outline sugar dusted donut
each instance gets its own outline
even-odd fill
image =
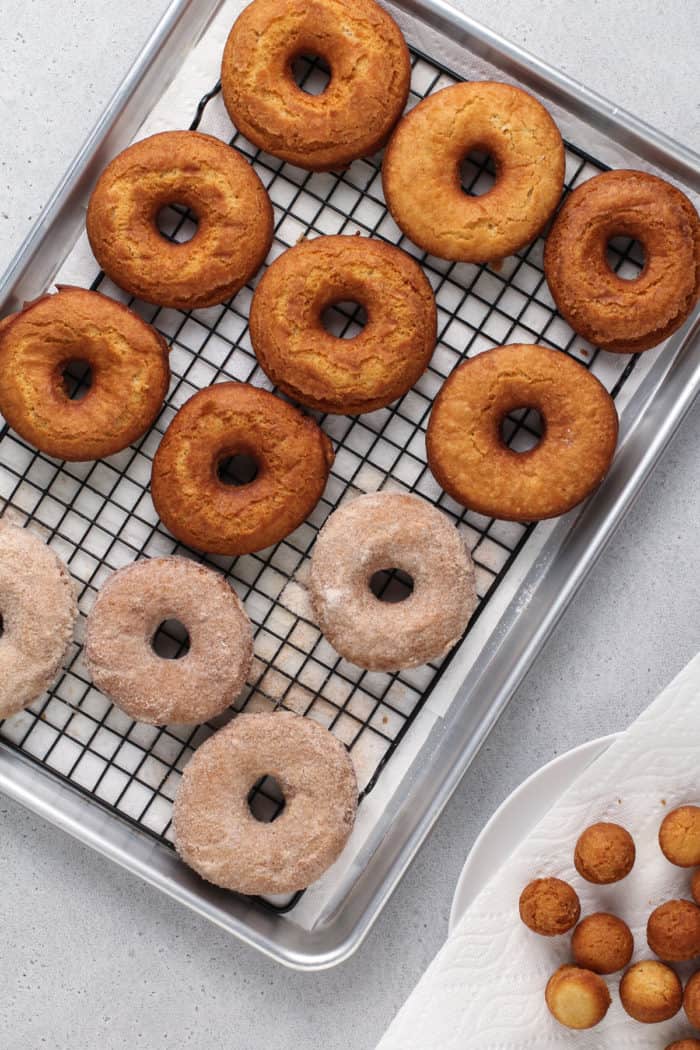
[[[87,233],[97,261],[117,285],[141,299],[164,306],[186,310],[220,304],[234,295],[260,268],[271,244],[273,228],[272,205],[261,181],[249,163],[231,147],[211,136],[193,131],[167,131],[139,141],[115,157],[101,175],[90,198],[87,216]],[[186,243],[172,243],[159,232],[156,219],[161,208],[175,203],[189,207],[199,221],[195,235]]]
[[[169,383],[168,345],[154,329],[124,305],[97,292],[62,286],[56,294],[43,296],[6,320],[0,328],[0,413],[25,440],[52,457],[73,461],[100,459],[120,451],[143,435],[159,414]],[[70,399],[64,381],[64,370],[74,361],[84,361],[91,367],[92,383],[83,399]]]
[[[30,704],[54,681],[62,665],[72,638],[77,612],[76,589],[67,568],[54,552],[34,533],[0,520],[0,719],[6,718]]]
[[[473,564],[460,533],[441,512],[415,495],[385,492],[360,496],[337,509],[323,527],[312,551],[309,589],[312,605],[321,631],[342,656],[363,668],[382,671],[416,666],[441,657],[459,641],[477,604]],[[398,568],[413,579],[413,592],[400,603],[381,602],[370,589],[371,578],[377,571]]]
[[[172,723],[201,723],[220,713],[238,697],[249,673],[253,654],[253,628],[240,600],[224,578],[212,570],[182,557],[169,557],[138,561],[115,572],[102,587],[87,620],[85,655],[87,666],[95,685],[135,720],[157,725]],[[190,649],[181,659],[162,659],[151,645],[159,626],[167,620],[179,620],[189,633]]]
[[[250,315],[251,338],[260,365],[279,388],[300,403],[324,412],[355,414],[382,408],[406,393],[425,370],[435,347],[437,316],[433,291],[422,270],[410,256],[385,242],[357,236],[328,236],[305,241],[282,254],[268,269],[256,289]],[[322,325],[322,311],[328,306],[343,300],[356,301],[366,308],[368,320],[363,331],[351,339],[333,337]]]
[[[619,170],[597,175],[575,189],[563,204],[545,244],[544,273],[559,311],[574,330],[600,348],[614,352],[641,352],[656,346],[683,324],[700,295],[700,218],[693,204],[680,190],[660,178],[644,172]],[[636,238],[644,247],[645,265],[637,279],[624,280],[611,269],[606,258],[607,241],[620,235]]]
[[[234,124],[256,146],[291,163],[310,170],[339,170],[358,157],[372,155],[383,145],[406,104],[410,79],[410,58],[404,38],[392,17],[373,0],[269,0],[254,0],[243,11],[232,28],[224,51],[221,76],[224,102]],[[303,54],[320,56],[330,65],[331,81],[320,95],[309,94],[296,85],[292,68],[294,59]]]
[[[440,258],[470,262],[500,261],[536,238],[559,203],[563,187],[565,156],[561,135],[546,109],[530,94],[506,83],[470,82],[447,87],[424,99],[400,122],[388,146],[382,168],[383,185],[388,208],[401,229],[416,245]],[[496,164],[496,179],[492,190],[480,196],[470,196],[461,189],[460,166],[471,150],[487,150]]]
[[[200,746],[186,767],[175,801],[173,821],[177,851],[185,862],[207,880],[219,886],[245,894],[282,894],[304,889],[322,875],[339,856],[353,828],[357,804],[357,787],[353,764],[345,747],[330,733],[311,720],[280,711],[272,714],[242,714]],[[286,802],[282,813],[271,824],[258,821],[252,814],[247,800],[254,785],[266,775],[276,778]]]
[[[244,383],[218,383],[197,393],[176,413],[154,457],[151,482],[153,502],[164,524],[182,543],[206,552],[234,555],[256,551],[280,541],[305,520],[321,497],[334,456],[330,440],[312,419],[268,392]],[[259,470],[254,480],[244,485],[227,485],[218,478],[217,471],[220,462],[239,453],[252,456]]]

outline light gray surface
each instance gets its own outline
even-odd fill
[[[444,939],[452,892],[466,851],[497,804],[535,767],[581,741],[625,727],[699,647],[700,572],[698,459],[700,406],[691,415],[632,511],[536,664],[364,946],[350,963],[322,975],[299,975],[280,969],[0,796],[0,988],[0,1043],[4,1050],[85,1050],[176,1045],[228,1050],[370,1050]],[[106,6],[98,0],[66,0],[56,3],[3,0],[0,8],[3,66],[0,94],[0,270],[4,267],[165,5],[158,0],[126,0]],[[684,2],[543,0],[468,0],[467,11],[669,133],[700,149],[698,82],[693,45],[700,29],[698,8]]]

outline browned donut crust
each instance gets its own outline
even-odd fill
[[[56,294],[46,295],[9,318],[0,330],[0,413],[23,438],[50,456],[65,460],[82,461],[105,458],[127,447],[152,425],[162,406],[169,384],[168,346],[162,337],[127,307],[99,293],[62,285]],[[81,400],[70,400],[62,376],[67,365],[82,360],[91,366],[92,386]]]
[[[581,835],[576,843],[574,855],[574,864],[581,877],[592,883],[602,885],[616,882],[626,877],[633,868],[636,857],[636,849],[632,837],[626,829],[614,823],[599,822],[588,827]]]
[[[659,842],[661,850],[670,862],[680,867],[694,867],[700,864],[700,807],[693,805],[684,805],[667,814],[662,823],[659,832]]]
[[[597,175],[573,191],[563,204],[547,239],[544,256],[545,275],[560,313],[576,332],[603,350],[622,353],[645,351],[659,344],[684,323],[700,294],[700,219],[692,203],[680,190],[656,176],[636,171],[617,170]],[[640,276],[632,281],[618,277],[606,262],[607,241],[619,235],[635,238],[642,243],[646,260]]]
[[[356,414],[384,407],[407,392],[426,369],[435,346],[437,321],[435,301],[431,286],[417,263],[403,251],[383,242],[355,236],[327,236],[304,242],[285,252],[269,267],[255,291],[250,316],[251,339],[261,366],[278,387],[301,403],[327,413]],[[323,309],[341,301],[356,301],[365,308],[368,319],[363,331],[350,340],[329,335],[322,323]]]
[[[663,960],[677,962],[690,960],[700,955],[700,907],[690,901],[681,899],[668,901],[658,907],[651,913],[647,925],[647,939],[650,949]]]
[[[643,1023],[660,1023],[676,1015],[682,1006],[682,984],[676,973],[663,963],[653,960],[644,960],[633,965],[624,974],[620,983],[620,998],[624,1009],[634,1019]]]
[[[486,351],[456,367],[443,386],[435,400],[427,431],[427,452],[430,468],[440,485],[458,502],[479,513],[507,520],[528,521],[558,516],[572,508],[597,487],[608,470],[616,445],[618,422],[614,403],[602,384],[581,365],[563,353],[535,345],[514,344]],[[537,408],[544,421],[544,435],[536,447],[521,454],[503,444],[499,427],[507,413],[521,407]]]
[[[511,85],[486,81],[462,83],[443,89],[421,102],[400,122],[388,146],[382,168],[383,185],[388,208],[401,229],[418,246],[440,258],[470,262],[499,261],[532,241],[545,225],[561,198],[565,166],[565,154],[561,134],[546,109],[531,94]],[[491,190],[480,196],[470,196],[461,188],[460,165],[471,150],[484,150],[493,157],[497,178]]]
[[[700,1029],[700,971],[696,971],[689,979],[686,985],[683,1000],[683,1006],[687,1017],[691,1025],[696,1029]]]
[[[281,894],[303,889],[320,877],[341,853],[353,827],[357,805],[357,786],[353,765],[347,750],[331,733],[312,721],[284,711],[271,714],[243,714],[200,746],[186,768],[176,797],[173,815],[176,847],[182,859],[204,878],[224,888],[247,894]],[[276,778],[285,798],[285,808],[275,821],[268,823],[257,821],[249,809],[248,795],[258,780],[267,775]]]
[[[676,1041],[666,1047],[666,1050],[700,1050],[700,1040],[693,1038],[687,1038],[679,1041]]]
[[[182,406],[168,428],[154,457],[151,484],[153,502],[164,524],[177,539],[192,547],[212,553],[232,555],[254,552],[279,542],[305,520],[321,497],[334,457],[331,442],[313,420],[268,392],[244,383],[231,382],[214,385],[197,393]],[[237,486],[221,483],[216,472],[222,460],[240,454],[252,456],[258,467],[257,477],[248,484]]]
[[[529,883],[522,892],[519,901],[519,912],[522,922],[535,933],[545,936],[555,936],[568,932],[578,921],[581,909],[578,896],[573,888],[566,882],[557,878],[548,877],[535,880]]]
[[[632,933],[626,923],[615,915],[599,912],[588,916],[582,920],[576,928],[572,937],[572,953],[577,964],[600,974],[610,974],[628,966],[631,960],[634,944]]]
[[[611,999],[607,986],[600,976],[588,970],[565,964],[553,974],[546,987],[545,997],[548,1008],[557,1021],[564,1026],[578,1030],[588,1029],[596,1025],[604,1018],[611,1003]]]
[[[357,157],[373,155],[384,144],[405,106],[410,82],[410,58],[406,44],[396,22],[373,0],[260,0],[253,0],[237,19],[228,38],[223,57],[221,77],[224,102],[234,124],[255,146],[302,168],[319,171],[343,169]],[[295,83],[292,67],[294,59],[303,54],[321,56],[331,68],[331,81],[321,95],[308,94]]]
[[[218,304],[232,297],[260,268],[272,242],[273,214],[268,194],[250,164],[232,148],[212,136],[193,131],[172,131],[155,134],[130,146],[113,159],[101,175],[91,195],[87,215],[87,233],[97,261],[114,282],[134,296],[155,304],[186,310]],[[156,221],[160,209],[174,203],[187,206],[199,220],[196,234],[186,243],[172,243],[160,233]]]

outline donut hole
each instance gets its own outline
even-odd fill
[[[270,823],[277,819],[281,814],[285,806],[285,796],[279,783],[272,775],[265,775],[254,784],[248,795],[247,802],[252,815],[258,822]]]
[[[380,601],[392,604],[400,603],[410,597],[414,589],[414,580],[409,574],[397,568],[389,568],[376,571],[369,580],[369,586],[371,591]]]
[[[175,243],[186,243],[194,237],[198,228],[198,220],[196,215],[183,204],[173,202],[160,208],[156,216],[156,227],[163,238]]]
[[[157,629],[152,639],[151,644],[156,655],[163,659],[179,659],[185,656],[190,650],[190,637],[188,631],[178,619],[171,619],[162,622]]]
[[[358,302],[341,300],[328,304],[321,313],[321,322],[325,330],[331,335],[337,338],[350,339],[354,338],[361,333],[367,323],[368,318],[365,308]]]
[[[222,484],[229,486],[244,486],[254,481],[258,474],[259,466],[255,458],[247,453],[238,453],[231,456],[227,456],[220,459],[217,465],[217,477]]]
[[[319,96],[327,90],[331,79],[331,71],[329,65],[321,56],[303,53],[294,58],[291,65],[292,76],[298,88],[305,93],[310,95]]]
[[[485,151],[473,149],[464,157],[459,166],[459,174],[461,187],[464,193],[471,196],[481,196],[491,191],[495,185],[496,177],[496,167],[492,156]]]
[[[521,407],[512,410],[501,421],[500,430],[501,440],[511,451],[521,454],[533,450],[543,438],[545,430],[545,423],[539,412],[535,408]]]
[[[625,280],[635,280],[640,276],[645,264],[645,255],[642,243],[636,239],[624,236],[616,236],[608,240],[606,244],[606,260],[609,267],[617,276]]]
[[[61,373],[61,381],[64,393],[69,400],[78,401],[83,399],[88,393],[92,385],[93,378],[90,364],[85,359],[72,359],[62,366]]]

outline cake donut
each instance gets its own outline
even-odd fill
[[[83,461],[107,457],[125,448],[144,434],[159,414],[169,383],[168,346],[156,331],[125,306],[97,292],[63,286],[56,293],[44,296],[8,318],[0,328],[0,413],[21,437],[48,455],[62,460]],[[77,361],[89,364],[91,371],[91,386],[83,399],[70,399],[63,375],[68,366]]]
[[[481,263],[500,260],[531,242],[541,231],[559,203],[563,187],[565,155],[561,134],[546,109],[532,95],[512,85],[487,81],[462,83],[443,89],[423,100],[400,122],[389,143],[381,170],[387,206],[400,229],[416,244],[429,253],[444,259]],[[481,196],[469,196],[461,187],[460,165],[472,150],[486,150],[495,162],[496,176],[492,189]]]
[[[291,893],[305,888],[320,877],[339,856],[352,830],[356,813],[358,792],[353,764],[346,749],[332,734],[314,722],[290,713],[242,714],[199,747],[186,767],[175,801],[173,818],[176,849],[183,860],[205,879],[221,887],[249,895]],[[285,808],[274,822],[259,822],[252,814],[247,800],[255,784],[266,775],[275,778],[284,795]]]
[[[602,977],[592,971],[572,965],[563,965],[555,972],[547,983],[545,994],[546,1004],[550,1012],[557,1021],[564,1026],[576,1030],[582,1030],[592,1028],[603,1020],[612,1002],[609,991]]]
[[[621,979],[619,990],[621,1003],[626,1012],[637,1021],[647,1024],[656,1024],[668,1020],[677,1014],[682,1004],[682,984],[677,974],[669,966],[654,960],[643,960],[629,967]]]
[[[226,709],[240,695],[251,667],[253,652],[252,625],[238,597],[223,577],[202,565],[181,557],[165,557],[136,562],[116,571],[102,587],[87,620],[85,653],[87,668],[95,685],[132,718],[155,725],[204,722]],[[190,649],[181,659],[162,659],[151,645],[159,626],[168,620],[177,620],[188,630]]]
[[[419,665],[442,657],[459,641],[477,604],[473,563],[460,533],[441,512],[415,495],[383,492],[358,496],[331,514],[318,536],[312,552],[309,585],[310,597],[319,628],[341,656],[361,667],[378,671],[390,671]],[[413,592],[404,600],[395,604],[381,601],[370,589],[371,577],[380,570],[398,568],[413,579]]]
[[[134,296],[159,305],[186,310],[218,304],[232,297],[259,270],[272,242],[273,214],[268,194],[250,164],[230,146],[211,136],[195,131],[170,131],[155,134],[129,147],[113,159],[101,175],[90,198],[87,214],[87,232],[96,260],[114,282]],[[185,243],[172,243],[161,234],[156,223],[160,209],[175,203],[188,207],[199,222],[194,236]]]
[[[427,367],[436,342],[437,311],[431,286],[417,263],[400,249],[373,239],[350,236],[329,236],[303,242],[282,254],[267,270],[254,293],[250,318],[251,340],[262,369],[282,391],[303,404],[327,413],[356,414],[384,407],[407,392]],[[324,329],[321,316],[326,307],[344,300],[359,302],[366,309],[368,320],[362,332],[351,339],[336,338]]]
[[[618,421],[614,402],[601,383],[588,370],[562,352],[535,345],[514,344],[486,351],[458,366],[447,379],[434,403],[427,431],[428,464],[437,481],[453,499],[476,512],[505,520],[530,521],[557,516],[571,509],[597,487],[606,474],[616,447]],[[520,453],[505,446],[499,429],[508,412],[525,407],[536,409],[544,421],[544,435],[532,450]]]
[[[354,159],[373,154],[383,145],[404,108],[408,95],[411,67],[407,46],[395,21],[373,0],[313,0],[253,0],[236,20],[225,46],[221,74],[223,99],[233,123],[255,146],[302,168],[319,171],[345,169]],[[321,95],[308,94],[294,82],[293,61],[303,54],[319,56],[327,62],[331,72],[330,83]]]
[[[52,550],[34,533],[0,520],[0,719],[6,718],[29,705],[51,685],[63,665],[73,634],[77,614],[76,589],[66,566]]]
[[[330,440],[313,420],[269,392],[244,383],[231,382],[214,385],[197,393],[180,408],[167,430],[154,457],[151,481],[153,503],[165,526],[182,543],[210,553],[236,555],[257,551],[279,542],[306,519],[322,495],[334,456]],[[253,481],[241,486],[225,484],[218,476],[218,468],[223,461],[240,453],[254,458],[259,472]]]
[[[544,264],[545,276],[560,313],[577,333],[604,350],[623,353],[645,351],[659,344],[683,324],[700,295],[700,219],[694,206],[680,190],[654,175],[637,171],[617,170],[597,175],[574,190],[565,200],[545,244]],[[616,274],[605,259],[608,240],[621,235],[637,239],[642,244],[646,261],[638,278],[627,281]]]

